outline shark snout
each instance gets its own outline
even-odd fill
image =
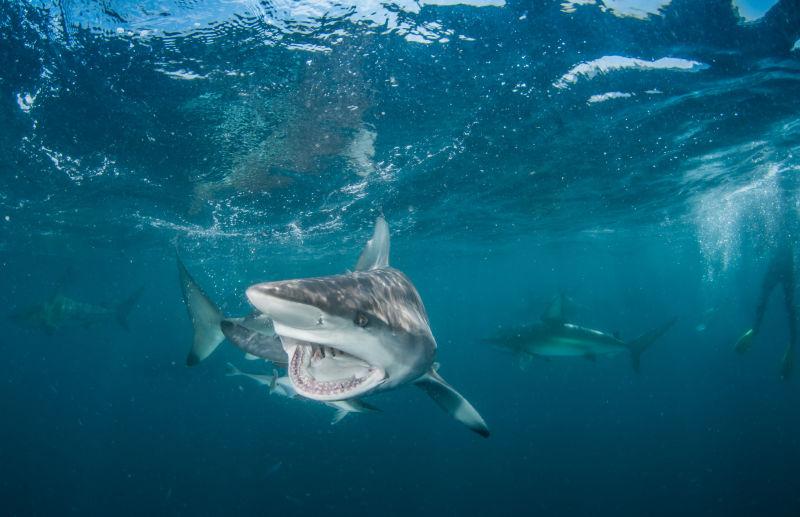
[[[325,313],[309,302],[308,298],[298,289],[289,282],[272,282],[253,285],[246,290],[246,295],[251,304],[259,311],[280,324],[299,329],[308,329],[318,326]]]

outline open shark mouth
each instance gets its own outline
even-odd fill
[[[289,357],[288,374],[298,394],[307,398],[323,401],[344,400],[360,396],[382,383],[385,378],[385,372],[381,369],[370,365],[364,360],[333,347],[281,336],[284,347]]]

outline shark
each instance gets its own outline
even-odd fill
[[[483,437],[490,436],[489,428],[477,410],[438,374],[437,347],[421,297],[409,278],[402,272],[389,266],[390,237],[388,224],[382,216],[377,218],[372,237],[365,246],[353,271],[331,276],[274,281],[255,284],[246,289],[246,296],[255,309],[270,318],[289,360],[288,377],[299,396],[323,402],[348,401],[411,384],[420,388],[455,419]]]
[[[44,330],[48,334],[52,334],[63,327],[80,325],[86,327],[111,321],[115,321],[123,328],[128,330],[128,319],[131,312],[136,305],[144,289],[140,288],[117,305],[99,305],[70,298],[59,292],[43,302],[22,308],[12,313],[11,318],[22,326]]]
[[[180,282],[183,298],[193,326],[193,341],[186,362],[188,366],[195,366],[211,355],[226,338],[236,346],[245,352],[248,359],[264,359],[279,367],[285,367],[288,363],[288,358],[274,330],[272,320],[256,311],[243,317],[225,317],[217,306],[192,277],[181,260],[177,258]]]
[[[270,394],[274,394],[291,399],[299,399],[298,395],[293,386],[288,376],[280,376],[277,370],[273,370],[272,375],[247,373],[240,370],[231,363],[227,363],[227,376],[242,376],[250,379],[261,385],[268,387]],[[365,413],[380,412],[378,408],[358,399],[338,401],[331,401],[323,403],[336,410],[330,425],[335,425],[352,413]]]
[[[540,322],[525,325],[508,329],[491,338],[484,340],[488,343],[512,350],[520,356],[521,365],[530,358],[581,357],[593,361],[598,357],[610,357],[625,353],[630,354],[632,367],[637,373],[640,369],[641,355],[646,350],[675,324],[677,317],[672,319],[630,341],[623,341],[617,333],[610,333],[570,323],[566,318],[564,310],[570,304],[563,295],[559,295],[551,303],[542,315]]]
[[[242,317],[225,317],[219,308],[204,291],[189,273],[179,256],[177,262],[182,293],[193,327],[193,342],[187,357],[187,366],[194,366],[208,358],[219,346],[226,339],[245,352],[245,358],[249,360],[262,359],[282,369],[288,365],[288,358],[275,331],[271,320],[266,316],[256,311]],[[227,376],[243,376],[268,387],[270,392],[288,398],[294,399],[299,397],[287,376],[280,376],[275,368],[272,375],[255,374],[243,372],[230,363],[227,363]],[[347,401],[335,401],[325,403],[336,410],[332,423],[335,424],[351,413],[377,412],[379,409],[361,400],[354,399]]]
[[[225,143],[233,127],[240,138],[225,154],[233,157],[223,176],[213,180],[206,179],[196,182],[188,211],[190,215],[197,215],[210,204],[233,195],[256,195],[275,192],[326,174],[332,167],[341,168],[363,179],[380,169],[375,159],[378,132],[367,120],[375,104],[371,94],[370,76],[364,72],[367,42],[356,38],[338,45],[332,52],[302,64],[296,71],[296,80],[291,89],[278,89],[266,99],[263,92],[255,91],[242,95],[235,101],[221,105],[208,99],[194,101],[192,109],[200,109],[202,113],[215,112],[220,123],[215,130]],[[249,143],[242,149],[242,140]]]

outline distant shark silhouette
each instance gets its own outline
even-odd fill
[[[144,289],[140,288],[120,303],[116,305],[97,305],[72,299],[60,293],[56,293],[46,301],[23,308],[12,313],[11,318],[22,326],[39,329],[51,334],[65,326],[81,326],[88,327],[110,321],[115,321],[127,331],[129,314],[136,305]]]
[[[222,177],[201,180],[195,184],[189,214],[196,214],[209,204],[240,194],[259,194],[286,188],[305,177],[325,175],[332,169],[346,169],[364,178],[376,172],[375,149],[378,133],[365,119],[374,104],[368,75],[364,73],[366,56],[364,43],[355,38],[350,42],[343,42],[330,52],[317,57],[298,70],[298,81],[294,88],[265,97],[263,93],[242,96],[234,102],[225,104],[221,117],[224,129],[234,124],[239,128],[240,138],[252,143],[242,149],[241,142],[237,143],[226,172]],[[241,126],[242,116],[258,121],[245,127]],[[269,131],[264,131],[263,123],[270,127]],[[209,109],[219,109],[216,102]]]
[[[421,298],[410,280],[401,272],[389,266],[389,227],[381,216],[376,223],[372,239],[368,241],[353,272],[332,276],[262,283],[249,287],[246,294],[253,306],[271,319],[289,359],[288,375],[294,388],[300,396],[320,401],[347,401],[407,384],[414,384],[422,389],[444,410],[461,423],[485,438],[490,433],[483,419],[470,403],[439,376],[435,361],[436,345]]]
[[[598,357],[614,356],[626,352],[630,354],[633,369],[638,372],[642,353],[673,326],[678,318],[673,318],[660,326],[628,342],[621,340],[616,333],[612,334],[567,322],[564,311],[570,304],[564,295],[558,295],[542,315],[541,322],[508,329],[491,338],[484,340],[488,343],[512,350],[519,355],[521,367],[532,357],[550,358],[555,357],[581,357],[594,361]]]

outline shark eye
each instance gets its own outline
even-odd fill
[[[364,313],[360,312],[358,312],[355,317],[354,322],[357,326],[362,327],[362,328],[368,326],[369,322],[369,318]]]

